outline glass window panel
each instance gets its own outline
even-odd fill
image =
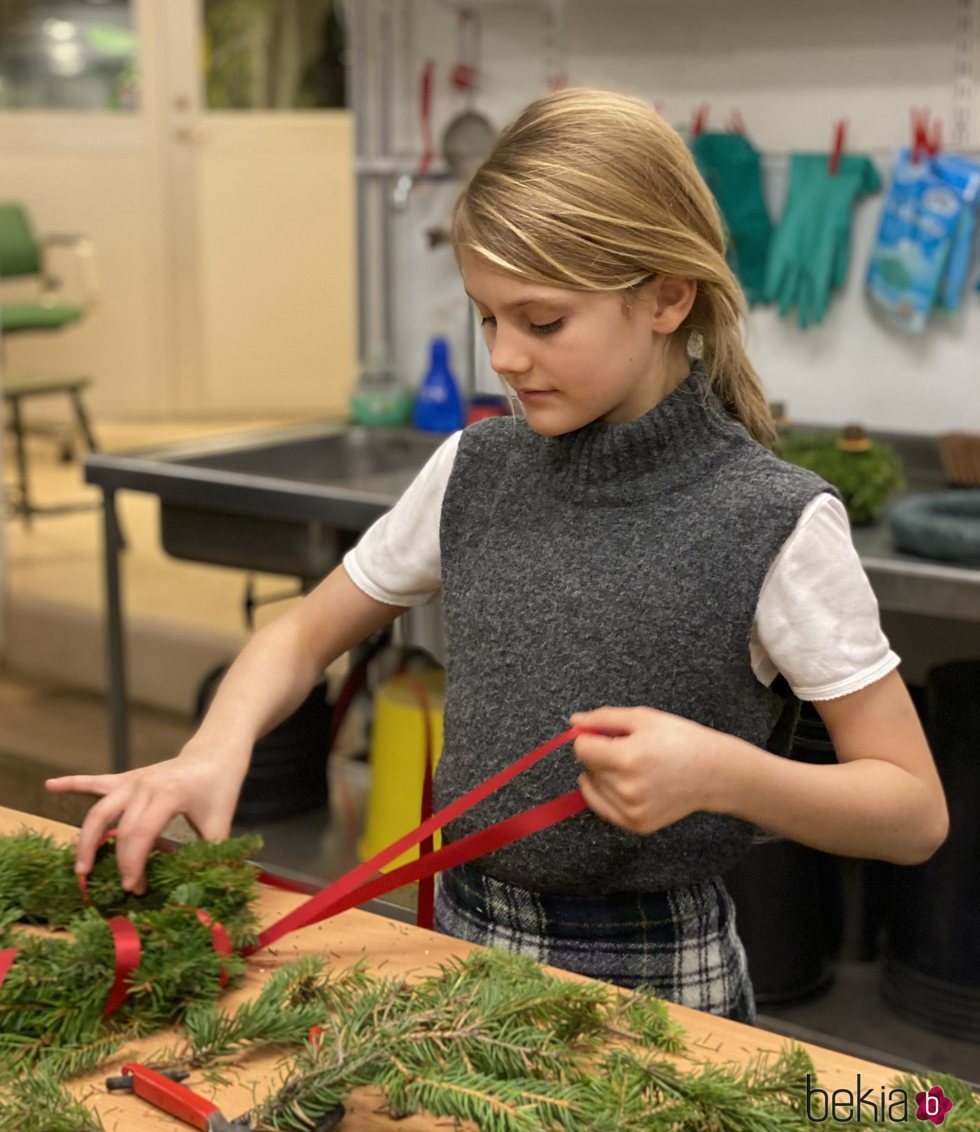
[[[137,43],[131,0],[0,0],[0,110],[42,109],[92,111],[132,111],[138,107]]]
[[[211,110],[288,110],[345,106],[344,56],[345,44],[342,0],[204,0],[205,41],[204,70],[206,105]]]

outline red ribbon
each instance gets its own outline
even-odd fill
[[[109,992],[103,1013],[103,1018],[107,1018],[121,1006],[130,992],[129,980],[141,961],[141,942],[136,928],[128,918],[120,916],[107,920],[107,926],[112,934],[115,951],[115,972],[113,984]]]
[[[256,878],[259,883],[284,890],[305,895],[309,895],[318,890],[308,882],[295,881],[261,869]]]
[[[197,909],[196,914],[204,926],[210,930],[212,946],[216,953],[221,957],[226,957],[232,955],[234,950],[229,936],[226,930],[220,922],[216,921],[202,909]],[[219,981],[221,986],[225,986],[228,980],[228,972],[223,964],[220,969]]]
[[[586,805],[582,792],[577,789],[511,817],[457,841],[424,858],[377,877],[341,899],[308,923],[318,922],[416,880],[431,876],[444,869],[457,866],[546,828],[585,809]]]
[[[405,866],[379,877],[374,876],[384,866],[480,802],[553,751],[582,734],[599,732],[586,727],[574,727],[543,744],[465,794],[378,853],[349,872],[263,931],[255,945],[245,950],[246,955],[265,948],[286,934],[327,918],[412,881],[431,876],[445,868],[458,865],[554,824],[585,809],[586,802],[578,789],[479,831]]]
[[[19,948],[7,948],[0,951],[0,988],[2,988],[4,982],[19,952]]]

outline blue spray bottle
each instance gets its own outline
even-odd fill
[[[431,340],[429,368],[422,382],[414,404],[412,419],[414,426],[421,430],[440,432],[452,432],[462,429],[465,423],[465,414],[463,402],[457,383],[449,364],[449,344],[444,337],[435,337]]]

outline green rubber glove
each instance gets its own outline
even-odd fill
[[[860,155],[842,154],[837,175],[830,175],[827,154],[793,154],[791,158],[789,186],[783,214],[771,244],[765,284],[765,299],[778,303],[780,317],[786,317],[795,307],[799,324],[804,329],[823,320],[832,294],[845,282],[850,258],[851,220],[854,206],[860,198],[881,188],[880,178],[870,159]]]
[[[709,132],[692,139],[690,147],[700,171],[716,200],[728,230],[727,260],[742,285],[750,306],[763,300],[768,255],[772,226],[762,190],[760,154],[743,134]]]

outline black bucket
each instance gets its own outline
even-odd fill
[[[842,863],[837,857],[785,839],[755,843],[744,858],[723,877],[736,906],[736,927],[745,949],[757,1005],[774,1006],[806,1001],[824,993],[833,982],[833,964],[840,950],[843,916]],[[826,764],[837,761],[821,717],[807,704],[803,705],[790,756],[797,761]]]
[[[925,726],[946,794],[950,817],[950,831],[946,843],[925,864],[896,870],[882,966],[881,993],[886,1004],[896,1014],[929,1030],[959,1039],[980,1042],[980,659],[946,664],[930,671],[926,689]]]
[[[315,685],[305,700],[294,712],[254,745],[248,772],[244,781],[234,816],[235,821],[244,824],[289,818],[326,806],[329,800],[328,774],[327,769],[332,711],[325,680]],[[203,683],[198,696],[197,719],[202,718],[227,667],[221,666],[209,675]]]

